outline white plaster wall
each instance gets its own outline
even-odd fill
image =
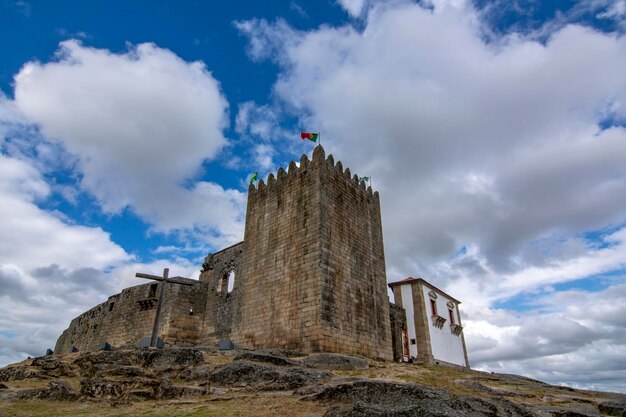
[[[407,325],[407,331],[409,339],[409,351],[411,356],[417,357],[418,352],[417,349],[417,344],[413,345],[410,343],[410,339],[416,339],[416,333],[414,315],[414,305],[412,293],[412,287],[410,284],[401,285],[401,290],[402,304],[404,308],[406,313]]]
[[[435,291],[438,296],[436,300],[438,315],[446,319],[445,323],[441,329],[434,326],[433,323],[430,302],[431,299],[428,293],[432,290],[428,287],[423,285],[422,288],[426,305],[424,310],[427,312],[429,325],[432,353],[435,359],[463,366],[466,366],[463,347],[461,336],[456,336],[451,333],[449,316],[447,302],[452,301],[439,292]],[[455,324],[459,324],[458,308],[455,306],[454,310]]]

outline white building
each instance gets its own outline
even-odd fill
[[[403,331],[404,359],[415,358],[417,362],[427,364],[450,364],[469,368],[469,364],[459,309],[460,302],[423,279],[410,277],[401,281],[388,284],[394,293],[395,304],[405,309],[407,329]]]

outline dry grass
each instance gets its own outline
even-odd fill
[[[180,401],[145,401],[119,407],[112,407],[109,403],[99,402],[88,402],[72,403],[48,401],[25,401],[8,404],[0,402],[0,412],[2,416],[37,417],[68,416],[123,417],[141,416],[146,417],[173,417],[250,416],[267,417],[279,415],[301,417],[316,415],[322,415],[327,407],[310,401],[300,401],[298,397],[274,394],[254,394],[223,398],[218,401],[208,398]]]

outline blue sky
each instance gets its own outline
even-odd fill
[[[626,155],[626,4],[625,0],[513,1],[434,0],[421,2],[364,0],[255,2],[48,2],[0,0],[0,217],[0,231],[6,238],[0,247],[0,362],[7,363],[44,352],[74,316],[135,282],[134,273],[170,267],[175,275],[197,276],[203,256],[242,239],[247,183],[254,170],[263,178],[313,148],[298,138],[299,130],[321,131],[324,148],[359,175],[372,177],[374,188],[381,192],[388,280],[420,275],[463,301],[465,333],[474,368],[520,373],[552,382],[588,388],[626,391]]]

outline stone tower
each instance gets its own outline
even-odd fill
[[[361,182],[331,156],[326,158],[322,146],[316,146],[311,161],[303,154],[298,167],[292,160],[286,173],[281,167],[275,177],[271,173],[266,184],[260,180],[258,187],[250,186],[244,239],[245,253],[237,274],[238,300],[238,318],[233,321],[231,337],[236,344],[247,347],[283,347],[309,352],[320,351],[350,353],[392,359],[392,349],[379,195]]]

